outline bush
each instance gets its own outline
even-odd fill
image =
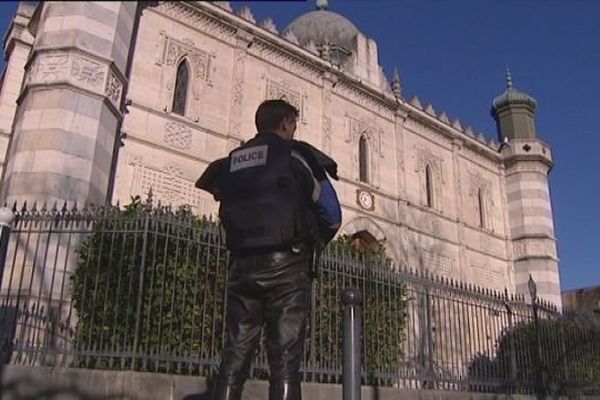
[[[78,316],[75,345],[80,355],[74,365],[94,368],[125,369],[131,368],[149,371],[170,371],[186,366],[191,371],[215,358],[220,347],[223,322],[224,288],[226,257],[220,246],[220,233],[204,218],[194,217],[186,207],[173,212],[167,207],[149,208],[137,198],[123,210],[112,208],[106,210],[93,228],[93,232],[80,246],[78,267],[72,277],[73,304]],[[179,357],[181,362],[168,361]]]
[[[92,231],[79,248],[78,266],[71,277],[73,304],[78,320],[74,344],[76,357],[73,366],[104,369],[132,369],[145,371],[206,374],[217,365],[223,341],[226,270],[228,259],[223,244],[219,224],[194,216],[186,207],[174,211],[167,207],[153,207],[136,198],[123,209],[112,207],[100,212]],[[394,374],[402,361],[406,302],[403,287],[390,278],[389,261],[381,244],[373,248],[356,250],[348,237],[342,237],[332,243],[322,261],[322,269],[314,283],[312,324],[306,348],[310,364],[308,369],[327,371],[330,376],[341,373],[342,360],[341,345],[342,308],[340,302],[341,291],[347,287],[360,287],[364,300],[363,339],[366,371],[377,378],[381,373]],[[261,369],[255,369],[254,376],[262,376]]]

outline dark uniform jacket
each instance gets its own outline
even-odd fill
[[[290,246],[298,242],[320,242],[321,247],[333,238],[341,223],[341,210],[336,194],[326,175],[326,171],[336,179],[336,165],[334,161],[307,143],[284,139],[273,133],[259,133],[245,144],[231,152],[227,158],[220,159],[211,163],[196,183],[196,187],[209,191],[221,203],[219,213],[227,234],[227,247],[233,251],[256,248],[266,249]]]

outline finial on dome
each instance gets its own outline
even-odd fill
[[[327,10],[328,8],[328,0],[316,0],[316,3],[317,9],[322,10]]]
[[[513,83],[511,74],[510,70],[508,66],[506,66],[506,81],[507,89],[511,89],[513,87]]]

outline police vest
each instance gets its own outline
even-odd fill
[[[263,138],[259,135],[243,146],[231,152],[226,163],[223,167],[219,185],[221,193],[219,214],[226,233],[226,241],[228,249],[234,252],[243,250],[284,248],[309,238],[312,224],[311,215],[302,189],[290,166],[292,143],[284,140]]]

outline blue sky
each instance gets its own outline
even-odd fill
[[[537,123],[538,136],[552,147],[555,165],[550,175],[550,182],[563,290],[600,284],[599,252],[600,248],[600,215],[595,205],[600,197],[600,188],[596,160],[600,158],[600,119],[597,111],[600,101],[600,0],[330,0],[330,10],[342,14],[355,24],[360,31],[377,41],[380,63],[389,79],[395,65],[400,72],[406,98],[416,94],[422,103],[431,102],[437,111],[445,111],[451,118],[458,117],[464,125],[469,125],[489,138],[496,137],[495,123],[489,112],[492,99],[505,90],[504,66],[510,66],[515,87],[530,94],[538,100]],[[243,5],[250,5],[258,22],[271,15],[280,32],[296,17],[315,8],[315,1],[236,1],[231,3],[236,12]],[[1,2],[0,7],[0,29],[5,33],[17,2]]]

